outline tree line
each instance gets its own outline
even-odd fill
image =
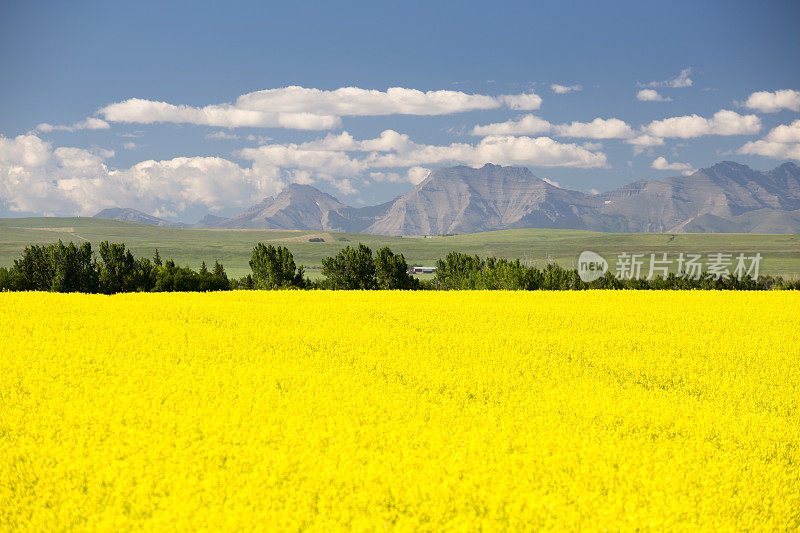
[[[87,242],[77,246],[71,242],[65,245],[60,240],[57,244],[43,245],[33,245],[25,248],[21,255],[10,268],[0,268],[0,290],[24,291],[78,292],[111,294],[125,292],[155,292],[228,290],[233,287],[225,272],[223,265],[218,262],[210,270],[203,261],[199,271],[179,266],[172,260],[162,261],[157,249],[152,260],[148,258],[135,258],[123,243],[100,242],[98,257],[94,254],[91,244]]]
[[[577,271],[551,263],[541,268],[525,265],[518,261],[451,252],[437,262],[435,275],[429,280],[421,280],[411,275],[405,257],[384,246],[375,255],[367,245],[347,246],[335,255],[322,260],[322,279],[312,280],[306,276],[303,266],[296,265],[292,254],[286,247],[259,243],[254,248],[249,262],[252,273],[238,279],[229,279],[222,264],[217,261],[210,270],[204,261],[197,272],[187,266],[181,267],[172,260],[162,260],[157,249],[153,258],[137,257],[122,243],[101,242],[96,255],[89,242],[78,245],[59,243],[27,246],[11,268],[0,268],[0,291],[28,291],[77,292],[110,294],[126,292],[156,292],[299,289],[359,290],[585,290],[589,289],[744,290],[800,289],[800,280],[789,280],[773,276],[716,278],[712,276],[689,278],[670,274],[665,278],[620,280],[609,271],[599,279],[588,283],[581,280]]]

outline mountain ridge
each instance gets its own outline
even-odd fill
[[[349,206],[310,185],[290,184],[275,197],[268,197],[235,217],[215,221],[206,227],[234,229],[296,229],[396,235],[471,233],[494,230],[528,228],[583,229],[596,231],[633,233],[644,232],[666,233],[701,232],[730,233],[764,232],[777,233],[800,233],[800,167],[791,161],[767,171],[758,171],[731,161],[723,161],[688,175],[674,176],[658,180],[637,180],[616,189],[595,195],[558,187],[536,176],[528,168],[487,164],[479,168],[459,166],[436,169],[424,180],[405,193],[383,204],[358,208]],[[164,225],[181,226],[136,211]]]

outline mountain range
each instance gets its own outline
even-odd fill
[[[239,229],[280,229],[336,231],[393,235],[450,234],[521,228],[585,229],[604,232],[715,233],[800,233],[800,167],[788,162],[768,171],[756,171],[745,165],[725,161],[693,173],[657,180],[640,180],[611,191],[594,195],[558,187],[533,175],[527,168],[487,164],[480,168],[458,166],[433,170],[426,179],[401,196],[380,205],[358,208],[347,206],[332,196],[309,185],[291,184],[275,197],[269,197],[237,216],[226,219],[210,215],[193,225],[172,223],[132,209],[107,209],[94,216],[143,222],[164,226]]]

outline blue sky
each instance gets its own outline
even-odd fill
[[[1,2],[0,29],[0,216],[71,214],[90,215],[104,207],[129,206],[168,218],[192,221],[209,212],[230,216],[291,182],[310,183],[352,205],[380,203],[408,190],[432,169],[453,164],[518,164],[564,187],[601,192],[641,178],[661,178],[731,159],[763,170],[800,156],[800,2],[409,2],[389,4],[378,2],[226,3]]]

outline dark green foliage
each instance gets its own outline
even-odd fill
[[[252,278],[256,289],[302,288],[306,285],[303,266],[296,267],[292,254],[286,247],[269,245],[259,243],[254,247],[250,263],[253,274]]]
[[[419,288],[419,281],[414,277],[408,273],[408,266],[402,254],[395,254],[387,247],[383,247],[378,251],[375,261],[377,288],[381,289],[396,290],[394,289],[410,290]]]
[[[324,238],[317,237],[313,237],[308,239],[308,242],[325,242]]]
[[[155,285],[152,290],[156,292],[172,292],[195,291],[200,290],[200,279],[199,274],[188,267],[181,267],[177,265],[171,260],[166,260],[162,267],[157,268]]]
[[[219,261],[215,261],[215,265],[212,274],[212,281],[210,290],[219,291],[230,290],[230,282],[223,266]]]
[[[348,245],[335,256],[325,258],[322,262],[322,274],[326,277],[325,288],[337,290],[371,290],[377,288],[376,265],[370,248],[360,242],[356,248],[352,248]]]
[[[110,243],[104,240],[100,245],[99,253],[102,261],[100,267],[100,292],[107,294],[112,294],[120,292],[136,292],[138,275],[137,263],[132,253],[121,243]]]
[[[203,260],[199,271],[194,279],[191,274],[188,274],[185,268],[182,276],[186,279],[183,284],[194,284],[190,290],[202,292],[228,290],[230,290],[230,283],[223,267],[218,261],[215,264],[213,271],[210,272]]]
[[[499,290],[575,290],[598,289],[671,290],[750,290],[795,289],[800,288],[800,281],[786,281],[778,277],[760,276],[756,281],[747,275],[740,280],[732,277],[716,279],[709,276],[698,279],[685,278],[670,274],[665,279],[658,277],[651,280],[643,279],[617,279],[610,271],[598,280],[588,283],[581,280],[576,269],[567,269],[553,263],[548,264],[541,270],[534,267],[526,267],[518,261],[490,258],[485,259],[456,252],[450,252],[444,260],[437,261],[437,271],[431,284],[434,289],[443,290],[474,290],[478,289]]]
[[[253,280],[252,275],[248,274],[248,275],[238,279],[234,279],[230,281],[230,290],[253,290],[255,287]]]
[[[216,261],[213,271],[209,271],[203,263],[199,274],[188,267],[179,267],[171,260],[162,265],[157,250],[153,262],[146,258],[135,258],[124,244],[105,241],[100,244],[99,254],[101,261],[97,263],[89,243],[77,246],[72,243],[65,245],[61,242],[45,246],[35,245],[25,248],[20,259],[15,260],[13,268],[0,268],[0,290],[33,290],[59,292],[78,292],[111,294],[123,292],[178,291],[198,291],[229,290],[231,287],[223,266]]]
[[[71,242],[66,246],[60,240],[58,243],[44,246],[34,245],[25,248],[20,259],[14,260],[14,266],[6,271],[2,287],[11,290],[31,290],[65,292],[96,292],[98,284],[97,270],[90,243],[83,243],[78,247]]]

